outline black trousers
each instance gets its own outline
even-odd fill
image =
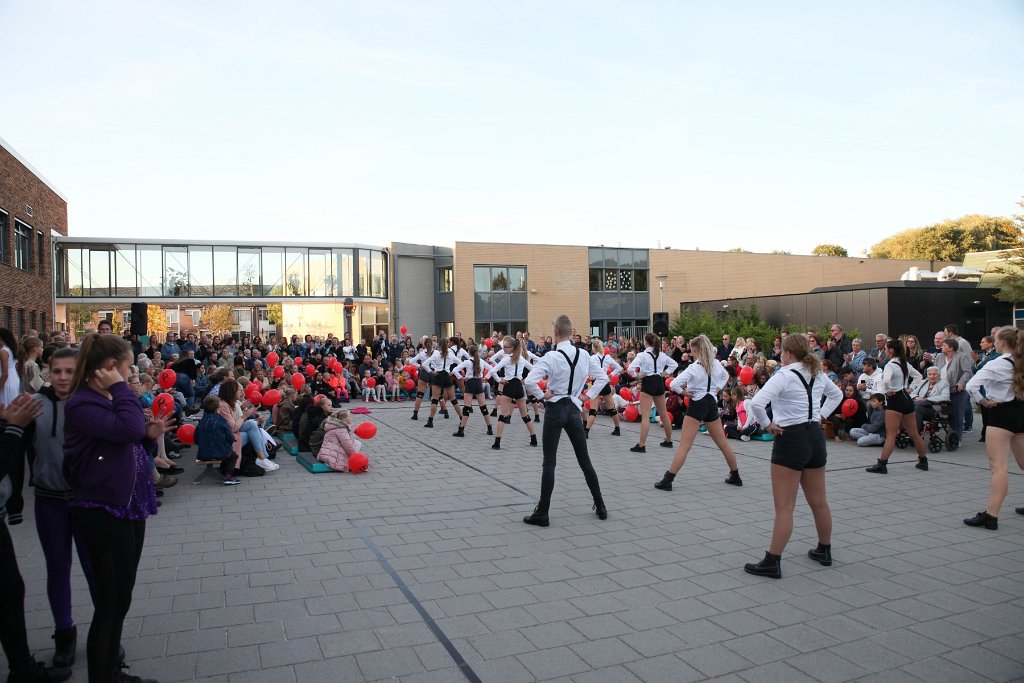
[[[7,659],[9,668],[13,671],[23,668],[33,661],[28,646],[24,610],[25,585],[19,570],[10,534],[6,524],[0,520],[0,644]]]
[[[146,521],[130,521],[117,518],[102,510],[72,508],[72,526],[75,533],[80,535],[94,573],[95,585],[94,615],[88,636],[87,646],[89,683],[105,683],[110,680],[119,661],[119,649],[124,619],[130,609],[137,570],[144,543]]]
[[[557,450],[563,429],[572,444],[578,462],[592,495],[595,499],[601,496],[598,477],[589,457],[585,429],[578,409],[569,398],[557,402],[547,403],[542,433],[543,467],[541,486],[541,495],[537,511],[541,514],[548,514],[551,497],[554,487]]]

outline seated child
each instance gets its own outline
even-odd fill
[[[293,415],[297,393],[294,388],[289,387],[282,390],[282,400],[272,408],[272,423],[277,426],[279,432],[283,432],[292,431],[293,425]]]
[[[376,393],[374,388],[369,386],[369,381],[371,378],[370,370],[365,370],[361,383],[363,402],[372,401],[376,401]]]
[[[324,434],[323,441],[317,455],[318,461],[325,463],[334,471],[343,472],[348,472],[348,457],[352,454],[360,451],[361,443],[354,437],[352,421],[348,409],[339,409],[323,422]]]
[[[858,446],[881,446],[885,440],[885,409],[884,405],[885,399],[884,395],[880,393],[872,393],[870,399],[867,414],[867,421],[860,427],[850,429],[849,433],[851,437],[857,440]]]
[[[234,447],[235,436],[230,425],[218,411],[221,401],[217,396],[207,396],[203,403],[204,414],[195,431],[195,442],[197,449],[197,460],[221,460],[220,472],[225,477],[223,485],[233,485],[241,482],[234,477],[235,459]]]

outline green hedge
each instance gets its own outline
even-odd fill
[[[671,336],[682,335],[689,339],[703,333],[709,336],[713,344],[717,346],[724,334],[729,334],[734,343],[737,337],[749,338],[753,337],[762,349],[766,351],[772,348],[774,338],[784,331],[805,333],[808,329],[814,329],[822,340],[827,341],[832,323],[828,322],[820,326],[792,324],[782,328],[773,326],[761,318],[755,305],[745,308],[731,309],[722,315],[705,308],[693,309],[685,308],[680,316],[674,319],[670,327]],[[844,332],[851,339],[859,335],[856,329],[848,329]]]

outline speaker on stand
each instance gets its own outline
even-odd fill
[[[131,304],[131,317],[130,334],[135,335],[144,336],[148,334],[148,308],[146,303],[142,302],[136,302]]]
[[[666,337],[669,332],[669,312],[654,312],[652,329],[654,333],[660,337]]]

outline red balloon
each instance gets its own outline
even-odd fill
[[[153,415],[158,418],[173,414],[175,405],[173,397],[169,394],[163,393],[157,395],[154,399],[152,406]]]
[[[355,428],[354,432],[360,439],[371,439],[377,434],[377,426],[371,422],[362,422]]]
[[[367,387],[373,389],[376,385],[376,379],[372,377],[371,377],[367,379],[366,383]]]
[[[484,340],[484,343],[489,349],[494,347],[494,342],[492,338],[489,337]]]
[[[407,327],[403,325],[403,326],[400,327],[400,332],[403,336],[407,334]]]
[[[609,347],[605,347],[604,350],[604,355],[607,356],[611,355],[611,348]]]
[[[294,373],[291,377],[291,383],[293,387],[296,391],[300,391],[305,386],[306,382],[305,378],[299,373]]]
[[[670,389],[673,379],[672,377],[668,377],[667,379],[666,377],[665,384],[666,390]]]
[[[846,418],[850,418],[856,414],[859,406],[855,398],[849,398],[842,403],[841,410],[841,414]]]
[[[285,372],[285,368],[279,365],[273,368],[273,377],[279,380],[284,376]]]
[[[619,390],[619,394],[624,400],[629,401],[633,401],[633,396],[631,391],[628,387],[624,387]]]
[[[543,391],[545,391],[546,390],[547,384],[546,380],[540,380],[538,383],[538,388]]]
[[[348,467],[351,472],[356,473],[365,472],[368,468],[368,459],[366,455],[362,453],[354,453],[348,457]]]
[[[738,374],[739,379],[742,385],[748,385],[753,382],[754,376],[754,372],[752,368],[748,366],[744,366],[746,367],[741,368]]]
[[[273,368],[277,366],[280,360],[278,354],[272,351],[266,355],[266,361],[269,367]]]
[[[327,399],[329,398],[325,395],[321,394],[317,394],[314,398],[314,404],[319,404],[319,402],[323,399]]]
[[[262,401],[263,406],[267,407],[271,407],[279,403],[282,397],[280,392],[275,389],[271,389],[263,394]]]
[[[630,405],[625,408],[623,416],[628,422],[634,422],[639,420],[639,411],[637,407],[633,405]]]
[[[174,386],[176,382],[176,372],[170,369],[165,369],[158,374],[158,383],[161,388],[167,390]]]
[[[411,391],[415,388],[416,384],[416,382],[412,379],[407,379],[405,382],[405,387],[407,391]]]
[[[685,406],[688,407],[690,404],[690,398],[688,397],[684,397],[683,401]]]
[[[194,444],[194,436],[196,428],[193,424],[186,424],[179,427],[176,432],[177,439],[185,444]]]
[[[591,404],[590,400],[586,400],[584,403],[584,409],[589,410],[591,406]]]
[[[255,406],[260,406],[262,403],[263,397],[260,392],[256,391],[249,394],[245,397]]]
[[[312,377],[316,372],[316,368],[314,366],[310,364],[311,365],[306,365],[305,372],[308,376]]]
[[[417,371],[415,366],[410,364],[404,367],[404,371],[408,374],[413,374]]]

